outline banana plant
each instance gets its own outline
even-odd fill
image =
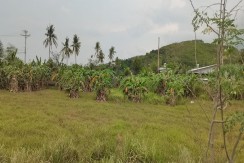
[[[128,100],[130,100],[134,102],[141,102],[143,98],[148,91],[148,90],[145,85],[146,85],[146,79],[142,77],[131,76],[126,78],[121,82],[120,88],[122,88],[124,96],[128,98]]]
[[[84,87],[84,82],[83,69],[67,68],[60,72],[61,73],[59,79],[59,83],[62,88],[66,91],[69,92],[69,97],[72,98],[77,98],[79,97],[79,93]]]
[[[106,70],[98,71],[97,71],[93,78],[92,82],[94,86],[94,88],[96,92],[96,100],[101,101],[107,101],[109,96],[111,87],[113,86],[112,82],[114,77],[114,71],[113,71],[109,69],[104,69]]]
[[[184,84],[180,76],[171,76],[170,81],[167,82],[166,99],[166,103],[172,105],[172,106],[176,105],[178,100],[183,97],[184,93]]]
[[[19,71],[18,67],[11,65],[5,65],[7,66],[3,67],[2,72],[3,80],[2,78],[4,88],[7,89],[12,92],[18,92],[19,85],[18,80],[18,79],[20,75],[20,69]]]
[[[148,89],[151,89],[149,90],[163,96],[166,94],[167,82],[168,79],[166,74],[162,73],[158,74],[154,74],[147,78],[150,78],[147,80],[147,84],[146,85]]]
[[[84,80],[84,89],[82,89],[86,92],[92,92],[93,90],[93,82],[96,75],[95,70],[91,70],[87,69],[88,70],[85,70],[83,74],[85,79]]]

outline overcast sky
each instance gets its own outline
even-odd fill
[[[45,37],[46,27],[52,23],[55,27],[55,32],[58,38],[58,48],[53,48],[53,51],[60,51],[62,47],[62,42],[64,42],[66,37],[69,37],[71,42],[74,34],[79,35],[81,42],[81,48],[80,53],[77,59],[78,63],[86,64],[91,55],[95,53],[94,47],[96,42],[99,41],[106,56],[106,62],[110,46],[114,46],[116,50],[116,56],[123,59],[138,55],[144,55],[145,53],[157,48],[157,38],[160,37],[161,41],[160,45],[164,46],[171,43],[194,39],[193,27],[191,23],[194,13],[188,0],[0,0],[0,39],[6,47],[8,43],[15,45],[20,52],[24,52],[24,38],[19,36],[25,28],[31,35],[27,41],[27,61],[32,60],[36,55],[42,57],[43,59],[48,58],[48,48],[44,48],[43,43]],[[197,7],[217,2],[213,0],[192,0]],[[197,37],[207,42],[211,41],[212,36],[205,36],[198,32]],[[238,18],[239,26],[244,26],[243,10]],[[230,6],[233,6],[237,0],[230,0]],[[69,62],[74,64],[74,56],[71,56]],[[18,55],[23,60],[24,54],[19,52]]]

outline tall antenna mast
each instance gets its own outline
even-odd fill
[[[26,64],[26,42],[28,37],[30,37],[30,33],[29,35],[27,30],[23,30],[23,33],[25,33],[20,35],[25,37],[25,52],[24,50],[25,56],[24,61]]]

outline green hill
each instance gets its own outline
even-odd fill
[[[191,40],[193,41],[185,41],[178,43],[174,43],[160,48],[160,66],[164,65],[164,63],[172,67],[176,67],[180,66],[185,68],[186,69],[192,68],[196,66],[195,57],[195,40]],[[157,64],[158,50],[152,50],[152,51],[148,53],[145,55],[133,57],[122,61],[121,63],[123,67],[128,67],[136,73],[141,69],[144,68],[150,68],[154,70],[157,69]],[[208,43],[204,43],[201,39],[196,41],[197,53],[197,62],[200,66],[204,66],[209,65],[216,63],[216,53],[217,49],[216,45]],[[236,55],[238,51],[236,49],[232,51],[233,55],[231,53],[231,57],[232,61],[231,61],[229,56],[225,57],[226,62],[236,62],[237,58],[238,55]]]

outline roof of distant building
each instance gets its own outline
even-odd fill
[[[212,65],[201,67],[195,68],[188,71],[188,73],[203,74],[207,74],[213,72],[214,70],[217,66],[215,63],[214,65]]]

